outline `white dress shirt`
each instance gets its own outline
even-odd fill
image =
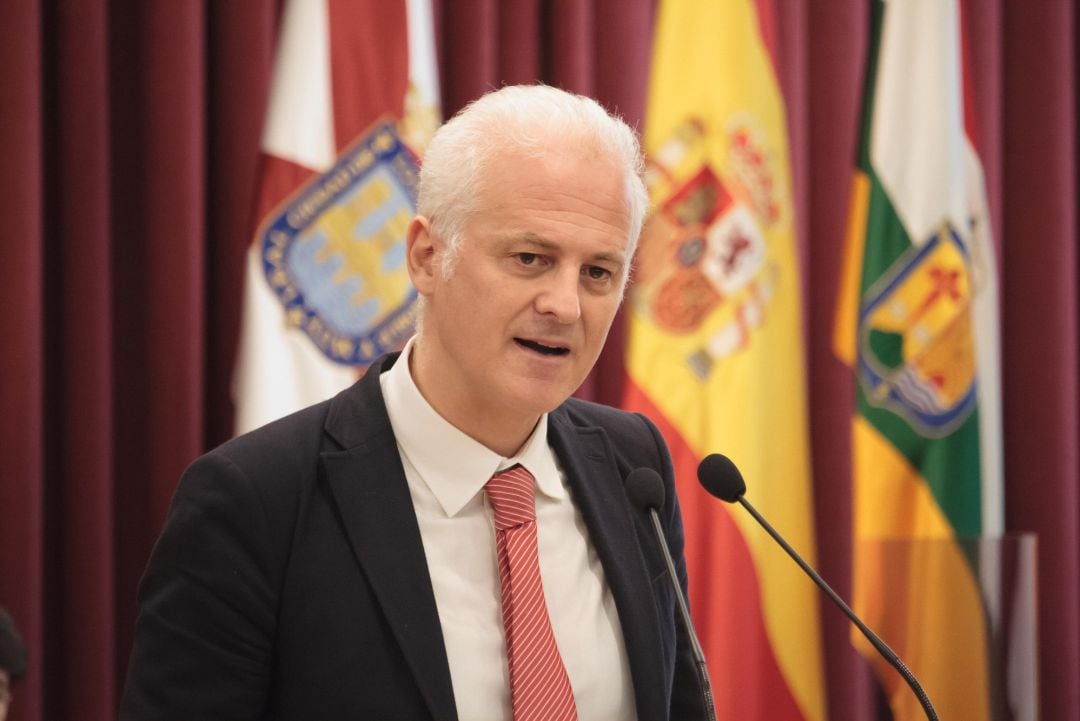
[[[512,721],[508,668],[501,609],[494,524],[483,486],[496,472],[521,463],[537,480],[536,506],[540,572],[555,637],[572,686],[580,721],[636,720],[632,681],[618,614],[602,568],[582,518],[569,493],[564,472],[547,441],[547,414],[543,416],[517,456],[506,459],[464,434],[437,413],[418,390],[409,371],[410,341],[393,367],[379,378],[417,517],[443,633],[458,714],[461,721]]]

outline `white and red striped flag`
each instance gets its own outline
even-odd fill
[[[288,0],[283,15],[262,142],[262,159],[256,205],[256,229],[246,261],[241,334],[233,385],[236,413],[235,431],[244,432],[332,395],[352,383],[372,359],[401,345],[411,332],[417,300],[404,266],[404,231],[414,211],[418,155],[440,120],[430,0]]]

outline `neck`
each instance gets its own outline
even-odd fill
[[[427,361],[426,355],[421,351],[422,345],[417,337],[408,360],[410,375],[421,394],[437,413],[466,435],[503,457],[511,457],[517,454],[527,441],[540,419],[540,415],[530,415],[489,406],[476,397],[456,397],[451,393],[445,392],[447,385],[436,382],[437,374]]]

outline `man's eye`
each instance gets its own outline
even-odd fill
[[[537,255],[533,253],[518,253],[518,260],[524,265],[530,265],[534,264],[537,259]]]
[[[604,280],[610,277],[611,275],[610,271],[598,266],[589,266],[584,269],[584,271],[591,280]]]

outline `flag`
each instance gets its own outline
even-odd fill
[[[353,383],[366,365],[384,352],[397,349],[411,333],[418,295],[410,285],[404,262],[404,231],[415,209],[417,157],[440,120],[430,0],[289,0],[284,7],[263,137],[254,233],[245,268],[241,334],[233,383],[237,432],[244,432],[331,395]]]
[[[992,718],[990,638],[994,610],[982,600],[995,598],[993,573],[985,573],[969,539],[1001,536],[1003,521],[997,279],[981,166],[975,151],[970,92],[963,56],[961,9],[957,1],[905,2],[872,2],[870,55],[864,98],[858,166],[854,178],[844,271],[834,339],[837,354],[856,375],[856,413],[853,421],[854,607],[916,673],[942,718],[978,721]],[[924,718],[913,695],[860,637],[852,638],[874,667],[896,720]]]
[[[734,460],[751,484],[747,496],[812,563],[815,555],[800,294],[785,109],[767,39],[774,22],[767,3],[750,0],[667,0],[659,5],[644,131],[647,177],[653,209],[644,231],[627,308],[626,384],[623,406],[654,418],[671,448],[685,527],[690,603],[711,674],[718,718],[823,721],[826,717],[816,588],[747,515],[733,512],[703,492],[695,477],[700,458],[717,450]]]

